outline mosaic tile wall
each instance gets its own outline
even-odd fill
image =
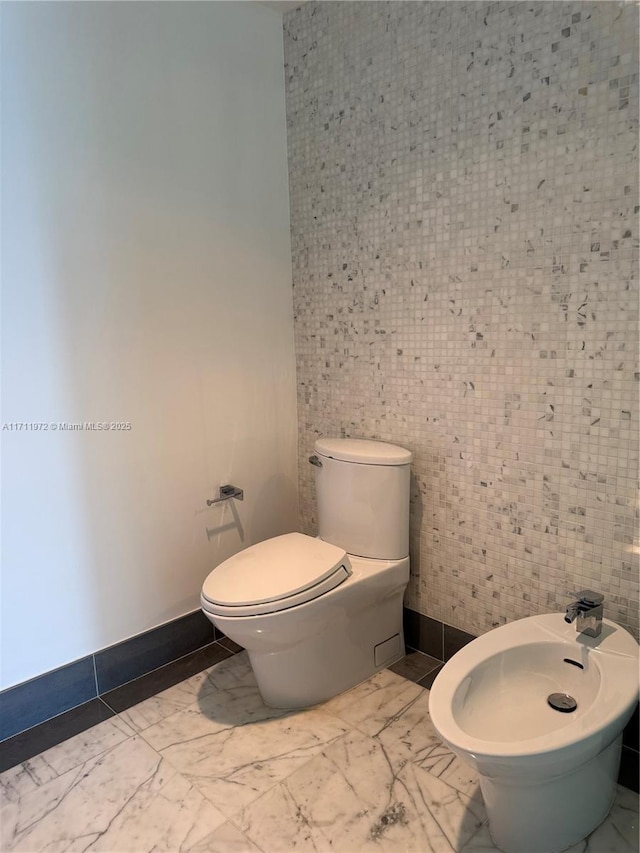
[[[317,435],[372,437],[402,444],[413,451],[411,582],[406,603],[413,609],[473,633],[534,613],[563,609],[572,592],[587,586],[606,594],[606,614],[638,633],[637,478],[638,468],[637,263],[638,253],[637,204],[638,8],[618,3],[309,2],[284,18],[296,341],[298,365],[300,481],[303,530],[316,531],[312,469],[306,461]]]

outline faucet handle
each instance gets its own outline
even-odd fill
[[[575,594],[579,603],[582,603],[590,607],[595,607],[601,604],[604,600],[604,595],[590,590],[583,590]]]

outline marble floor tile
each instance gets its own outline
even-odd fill
[[[255,844],[231,822],[226,822],[207,837],[201,842],[190,850],[190,853],[262,853],[262,849]]]
[[[17,802],[20,798],[87,761],[113,748],[134,734],[131,728],[116,716],[96,725],[91,728],[0,774],[0,795],[2,802]]]
[[[235,698],[236,714],[217,713],[222,697],[213,695],[143,731],[142,735],[148,743],[197,786],[229,818],[246,804],[283,779],[347,731],[350,727],[336,717],[319,709],[289,714],[258,704],[254,696],[242,694]]]
[[[263,705],[246,653],[231,657],[0,775],[2,803],[0,849],[20,853],[97,850],[106,853],[273,853],[297,849],[331,853],[401,853],[499,853],[490,836],[475,773],[441,743],[428,715],[428,690],[386,670],[317,708],[290,713]],[[608,820],[566,853],[638,853],[638,795],[620,787]]]
[[[256,720],[267,719],[287,714],[291,712],[266,706],[259,691],[249,660],[247,652],[242,652],[209,669],[206,674],[206,680],[201,689],[198,701],[203,715],[221,724],[236,726]]]
[[[420,814],[423,810],[430,813],[444,832],[454,850],[459,850],[477,831],[488,819],[479,787],[473,789],[473,796],[467,796],[432,774],[413,764],[407,764],[397,777],[412,798],[416,813]]]
[[[408,762],[416,764],[468,796],[473,797],[478,788],[477,776],[473,770],[450,751],[441,741],[432,725],[428,711],[429,692],[422,687],[397,676],[389,671],[383,671],[350,691],[326,703],[323,707],[379,741],[383,746],[390,762],[397,771]]]
[[[119,713],[120,718],[126,722],[136,731],[140,732],[169,716],[197,702],[200,695],[204,695],[214,689],[207,681],[207,672],[203,671]]]
[[[276,712],[263,705],[246,652],[224,660],[205,670],[120,713],[120,717],[136,731],[140,732],[181,710],[200,702],[205,714],[221,721],[245,721],[251,708],[259,717],[263,711],[268,716]]]
[[[415,764],[470,797],[474,796],[479,786],[477,775],[473,769],[454,754],[441,741],[431,721],[428,710],[429,692],[423,689],[420,694],[399,708],[395,707],[394,712],[372,735],[382,744],[389,759],[394,767],[398,769],[408,762]]]
[[[358,852],[371,850],[451,852],[453,843],[464,843],[483,823],[485,816],[481,802],[471,800],[418,767],[408,765],[398,773],[393,770],[379,742],[359,731],[352,731],[242,810],[233,820],[245,833],[268,852],[298,850]]]
[[[25,853],[40,851],[97,851],[131,853],[188,851],[200,843],[224,822],[224,817],[205,797],[143,741],[137,735],[52,780],[4,807],[1,816],[1,850]]]
[[[368,735],[375,735],[390,722],[394,715],[404,712],[409,705],[417,701],[424,694],[424,688],[388,670],[382,670],[366,681],[323,704],[323,709],[339,717]]]
[[[196,650],[178,659],[108,691],[100,697],[115,713],[122,713],[135,706],[141,705],[145,701],[180,685],[195,687],[206,678],[206,670],[231,656],[232,652],[213,641],[206,646]],[[186,688],[176,691],[179,696]]]

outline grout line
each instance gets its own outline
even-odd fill
[[[117,713],[102,697],[97,697],[100,702],[111,712],[115,715],[118,715],[118,711]]]
[[[96,698],[98,698],[100,694],[99,693],[99,689],[97,672],[96,657],[95,652],[92,655],[92,660],[94,673],[94,677],[96,692]]]

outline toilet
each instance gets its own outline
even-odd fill
[[[294,710],[315,705],[352,687],[401,658],[405,654],[402,621],[403,597],[409,578],[409,493],[411,452],[386,442],[356,439],[321,438],[315,442],[315,454],[309,458],[315,469],[319,537],[291,533],[265,540],[242,551],[217,566],[205,580],[201,595],[202,611],[218,629],[247,650],[260,692],[267,706]]]

